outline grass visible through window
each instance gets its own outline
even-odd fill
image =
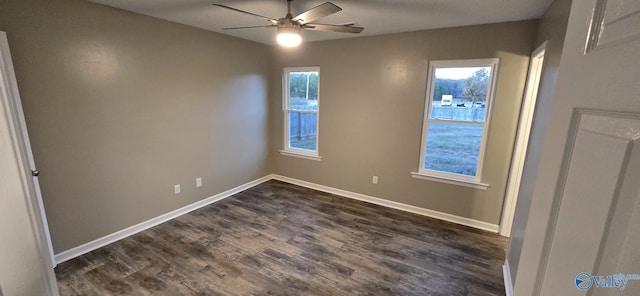
[[[476,176],[476,170],[483,131],[483,124],[436,122],[429,122],[426,144],[427,143],[424,167],[425,169],[465,175],[472,176]]]
[[[290,140],[290,148],[303,149],[315,151],[316,149],[316,136],[309,136],[305,137],[291,137]]]

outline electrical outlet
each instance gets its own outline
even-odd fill
[[[178,185],[174,185],[174,194],[179,194],[181,191],[180,184],[176,184]]]
[[[372,181],[373,184],[378,184],[378,176],[373,176]]]
[[[196,187],[202,187],[202,179],[203,178],[200,177],[196,178]]]

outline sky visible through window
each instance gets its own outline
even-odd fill
[[[435,73],[435,77],[443,79],[452,79],[456,80],[461,79],[465,79],[471,77],[473,73],[486,67],[456,67],[454,68],[436,68]]]

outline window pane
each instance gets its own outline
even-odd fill
[[[293,110],[311,110],[318,111],[318,72],[289,72],[289,108]]]
[[[453,67],[449,68],[435,68],[435,80],[433,86],[432,108],[430,118],[441,119],[464,121],[484,121],[487,96],[490,85],[491,67]]]
[[[289,148],[300,149],[315,151],[317,150],[317,137],[316,133],[317,129],[317,113],[304,113],[292,111],[289,114]]]
[[[483,124],[443,122],[430,121],[428,124],[424,169],[465,175],[470,176],[476,176],[476,171],[483,132]]]

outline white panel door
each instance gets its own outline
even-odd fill
[[[5,32],[0,32],[0,287],[0,296],[4,293],[8,295],[58,295],[57,285],[53,269],[52,251],[47,229],[45,217],[36,176],[31,176],[34,167],[19,96]]]
[[[629,280],[621,293],[621,287],[601,287],[602,281],[597,284],[593,276],[614,276],[640,274],[640,165],[640,1],[614,0],[573,0],[552,114],[549,124],[535,190],[540,194],[533,199],[544,199],[545,193],[552,197],[552,203],[539,272],[536,281],[534,295],[640,295],[640,280]],[[534,215],[531,219],[544,219]]]
[[[640,274],[640,263],[637,251],[640,247],[637,233],[638,219],[640,212],[640,139],[640,115],[580,110],[576,113],[575,138],[570,148],[571,152],[561,194],[562,200],[550,250],[544,284],[545,290],[560,295],[586,295],[591,290],[592,295],[608,295],[622,290],[629,295],[640,295],[640,281],[616,288],[600,288],[593,276],[605,279],[609,276],[635,274]]]

